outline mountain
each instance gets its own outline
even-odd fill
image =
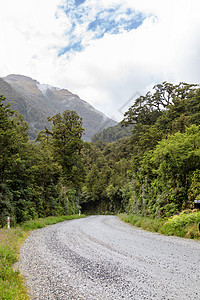
[[[50,126],[49,122],[47,120],[47,116],[52,116],[58,113],[61,113],[66,110],[75,110],[83,120],[83,127],[85,131],[83,138],[85,141],[89,141],[92,136],[105,128],[116,125],[115,121],[109,118],[89,104],[85,101],[81,99],[77,95],[72,93],[66,89],[62,89],[51,86],[47,84],[41,84],[37,81],[29,77],[21,75],[16,75],[12,74],[0,79],[0,93],[6,97],[6,102],[11,103],[11,108],[14,109],[24,116],[25,121],[29,122],[30,128],[29,134],[31,139],[36,139],[38,132]]]
[[[133,135],[132,131],[134,127],[133,125],[127,126],[126,127],[121,125],[121,123],[118,124],[111,127],[106,128],[99,132],[97,132],[93,137],[92,135],[91,141],[94,142],[110,143],[115,142],[123,138],[130,137]]]

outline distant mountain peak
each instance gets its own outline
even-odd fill
[[[54,89],[54,87],[48,84],[42,84],[38,83],[36,84],[38,88],[43,94],[45,96],[48,90]]]
[[[30,77],[18,74],[12,74],[8,75],[2,79],[5,79],[5,81],[16,82],[21,80],[22,81],[32,81],[36,82],[36,80],[34,80]]]
[[[51,125],[47,122],[47,116],[52,116],[58,113],[61,113],[66,110],[75,110],[83,120],[83,126],[85,130],[84,140],[89,141],[93,135],[105,128],[116,125],[116,122],[106,116],[84,100],[80,99],[78,95],[72,93],[66,89],[62,89],[46,84],[42,84],[30,77],[16,74],[10,74],[0,80],[0,94],[3,94],[7,98],[7,102],[11,102],[11,107],[21,113],[30,125],[30,135],[32,139],[36,138],[38,132]]]

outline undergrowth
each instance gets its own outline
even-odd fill
[[[196,239],[200,239],[200,233],[199,235],[198,225],[200,221],[200,210],[186,210],[178,214],[173,216],[168,219],[163,219],[159,218],[157,219],[153,219],[146,217],[135,215],[120,214],[119,216],[121,220],[143,229],[167,235],[172,235],[187,238]]]

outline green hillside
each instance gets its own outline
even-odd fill
[[[102,131],[95,134],[91,139],[92,142],[97,142],[110,143],[115,142],[121,139],[121,138],[130,137],[132,134],[132,130],[134,127],[133,125],[127,126],[125,127],[120,123],[116,125],[102,130]]]

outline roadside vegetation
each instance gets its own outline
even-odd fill
[[[180,237],[193,239],[200,240],[200,235],[198,226],[200,221],[200,210],[185,210],[178,215],[174,215],[167,219],[157,218],[152,219],[152,218],[135,215],[120,214],[119,217],[121,220],[137,227],[153,232],[157,232],[165,235],[172,236],[176,236]]]
[[[10,300],[17,299],[15,300],[28,299],[30,298],[27,295],[26,290],[24,284],[23,278],[18,271],[13,269],[13,263],[17,262],[19,246],[23,242],[26,235],[22,230],[18,228],[19,229],[0,229],[0,299],[5,300]]]
[[[84,215],[73,215],[69,216],[51,217],[36,220],[28,221],[20,226],[13,228],[8,229],[2,228],[0,230],[0,300],[26,300],[30,299],[28,295],[27,290],[25,286],[23,276],[19,272],[13,265],[18,261],[20,247],[25,240],[29,236],[29,231],[40,228],[60,222],[67,220],[71,220],[84,217]]]
[[[165,82],[155,86],[153,91],[139,97],[124,115],[124,119],[121,123],[125,128],[133,125],[132,135],[111,143],[103,142],[103,135],[98,141],[96,136],[95,141],[83,149],[86,175],[81,194],[81,205],[84,211],[102,213],[106,211],[140,215],[144,217],[164,219],[188,209],[194,209],[194,200],[200,200],[200,90],[198,86],[182,83],[175,85]],[[110,129],[109,133],[110,141],[112,131]]]
[[[37,229],[45,227],[48,225],[51,225],[68,220],[72,220],[85,217],[85,215],[70,215],[68,216],[52,216],[45,218],[35,219],[37,220],[31,220],[24,223],[21,227],[24,230],[28,230],[28,231]]]

